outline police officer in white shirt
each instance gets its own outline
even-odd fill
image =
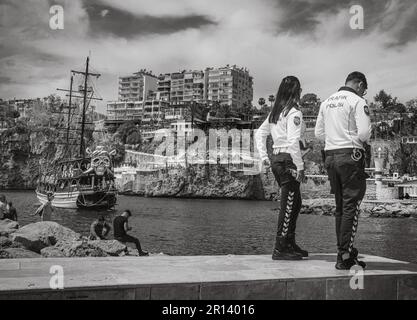
[[[308,252],[300,248],[295,241],[295,235],[296,223],[301,207],[301,202],[300,183],[304,181],[304,164],[300,147],[300,142],[303,125],[302,113],[299,109],[298,104],[300,100],[301,90],[300,82],[296,77],[288,76],[282,80],[276,98],[272,111],[264,122],[256,132],[255,138],[258,151],[263,161],[264,166],[268,169],[271,167],[276,180],[281,189],[280,202],[280,213],[278,219],[278,226],[275,246],[272,257],[273,260],[298,260],[308,256]],[[266,143],[266,139],[271,133],[273,140],[273,153],[270,161],[268,158]]]
[[[332,191],[335,195],[336,207],[336,229],[338,253],[336,269],[349,269],[356,264],[365,267],[365,263],[357,260],[358,250],[353,247],[354,240],[358,225],[359,208],[366,191],[365,154],[365,149],[364,145],[371,136],[371,124],[369,110],[366,102],[363,97],[366,93],[367,87],[367,81],[365,75],[359,72],[353,72],[347,77],[345,86],[340,89],[321,104],[315,129],[316,138],[325,141],[325,167],[328,173]]]

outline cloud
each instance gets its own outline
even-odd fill
[[[342,0],[296,0],[290,1],[280,0],[276,0],[277,7],[281,9],[283,13],[279,22],[277,32],[287,32],[297,35],[317,35],[316,31],[326,24],[329,28],[333,25],[328,25],[328,20],[337,15],[342,15],[347,22],[351,17],[349,10],[351,6],[356,5],[362,6],[364,13],[365,28],[361,34],[371,34],[376,32],[385,36],[385,44],[387,47],[394,46],[403,46],[417,39],[417,3],[413,0],[352,0],[348,1]],[[347,37],[352,34],[348,23],[343,23],[343,34]]]
[[[370,98],[380,89],[385,89],[404,102],[417,96],[417,85],[413,70],[417,70],[417,45],[412,18],[415,7],[411,1],[403,0],[411,6],[405,8],[401,1],[364,1],[365,17],[365,30],[350,30],[349,25],[349,3],[337,0],[296,0],[292,1],[270,0],[213,0],[209,1],[197,0],[126,0],[122,1],[98,0],[69,0],[53,1],[63,4],[65,11],[65,30],[50,31],[48,24],[50,2],[43,0],[26,0],[30,5],[9,0],[0,0],[1,11],[7,18],[0,24],[0,98],[25,97],[40,97],[55,92],[56,87],[67,87],[69,83],[69,70],[83,68],[86,55],[91,54],[92,69],[103,74],[97,83],[98,93],[105,101],[117,99],[118,76],[132,73],[142,68],[153,70],[156,74],[187,69],[202,69],[206,67],[234,64],[248,68],[254,77],[254,105],[261,96],[265,97],[276,92],[281,79],[288,74],[299,76],[304,92],[314,92],[324,99],[343,84],[347,74],[354,70],[363,71],[369,78]],[[104,103],[99,107],[105,111]]]
[[[95,1],[85,1],[84,6],[89,18],[90,36],[104,36],[108,35],[127,38],[135,37],[140,35],[153,34],[168,34],[191,28],[200,28],[214,23],[206,17],[202,15],[176,16],[157,17],[144,14],[135,14],[113,6],[111,9],[107,6]]]

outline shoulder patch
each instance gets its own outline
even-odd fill
[[[301,121],[300,117],[296,116],[295,116],[293,120],[295,125],[298,126],[300,125]]]
[[[369,109],[367,105],[364,106],[364,111],[367,116],[371,115],[370,114],[370,113]]]

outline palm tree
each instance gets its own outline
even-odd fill
[[[261,97],[260,99],[259,97],[258,103],[262,108],[264,106],[266,102],[265,99]]]
[[[271,104],[271,108],[272,106],[272,105],[275,100],[275,96],[273,95],[269,95],[268,100]]]

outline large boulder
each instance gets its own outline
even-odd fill
[[[68,228],[62,226],[55,222],[49,221],[44,222],[39,222],[30,224],[23,227],[11,235],[11,238],[13,241],[21,243],[24,247],[32,251],[39,253],[43,248],[56,245],[56,243],[65,241],[70,242],[75,241],[81,239],[81,235],[75,232]]]
[[[90,241],[87,242],[91,246],[96,247],[100,249],[108,255],[111,256],[118,256],[122,254],[123,253],[127,253],[127,246],[116,240],[94,240]]]
[[[42,249],[40,252],[43,258],[50,258],[65,257],[64,253],[58,248],[54,246],[50,247],[47,247]]]
[[[11,246],[13,242],[8,238],[3,236],[0,236],[0,249],[2,248],[6,248]]]
[[[0,259],[7,259],[26,258],[38,258],[42,257],[40,255],[36,253],[23,248],[7,248],[5,249],[1,249],[0,252]]]
[[[126,245],[123,244],[116,240],[81,240],[79,241],[62,241],[58,242],[55,246],[47,248],[42,249],[41,254],[45,257],[95,257],[118,256],[125,255],[128,253]]]
[[[100,248],[91,244],[87,241],[79,240],[81,241],[75,241],[71,242],[65,241],[58,242],[55,246],[56,249],[60,250],[65,257],[104,257],[108,255]]]
[[[0,236],[6,236],[6,237],[13,233],[19,228],[19,224],[15,221],[7,219],[3,220],[0,220]]]

